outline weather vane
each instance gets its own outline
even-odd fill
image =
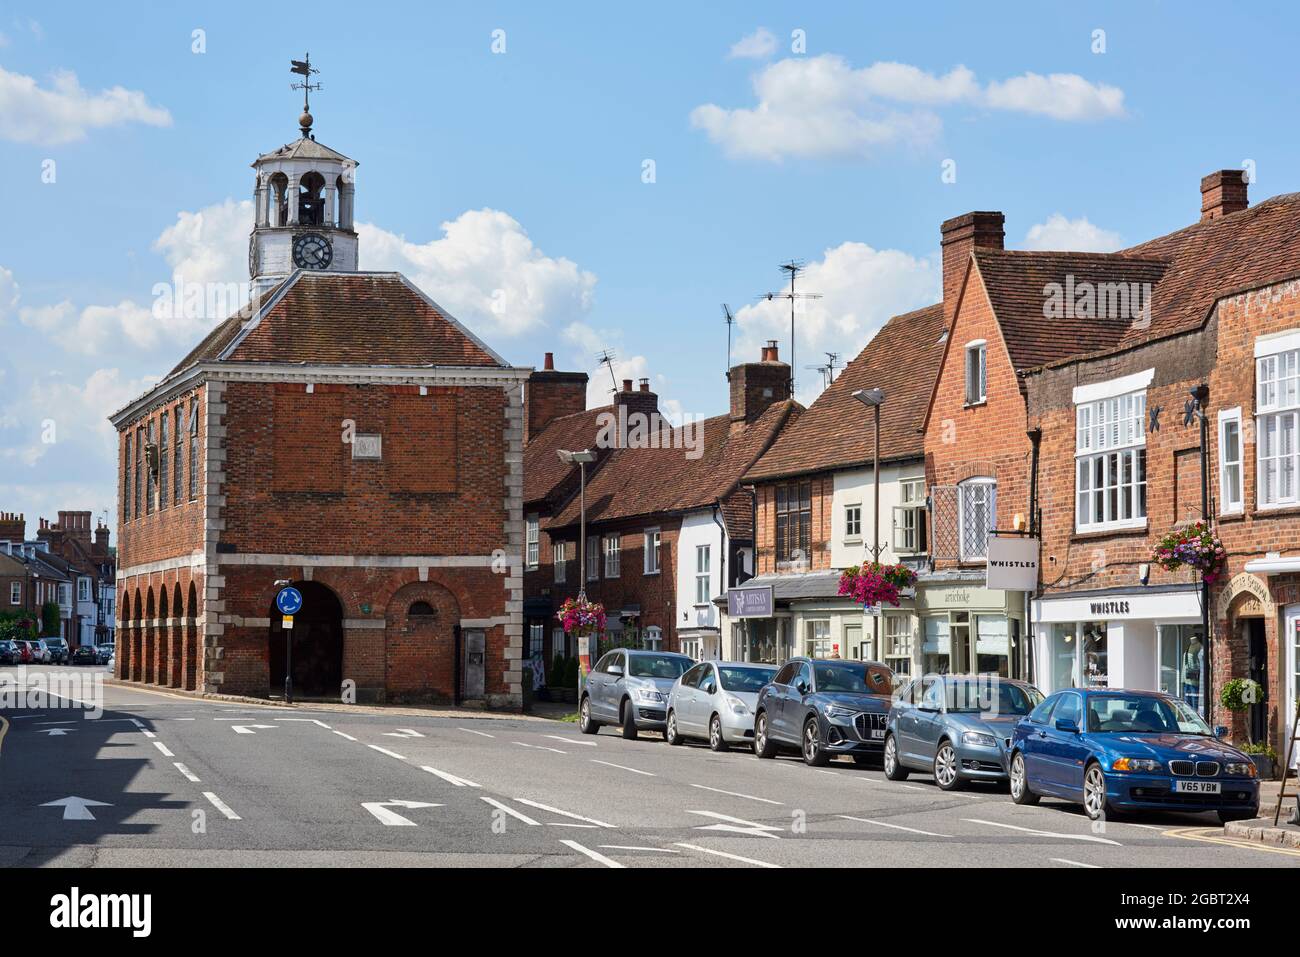
[[[311,83],[311,76],[320,72],[311,66],[309,52],[302,60],[291,60],[291,72],[303,77],[302,81],[291,84],[291,89],[296,90],[301,89],[304,93],[304,101],[303,112],[300,118],[300,127],[304,136],[309,136],[313,121],[309,106],[309,95],[312,90],[320,91],[323,86],[319,83]]]

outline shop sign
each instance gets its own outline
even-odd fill
[[[1266,583],[1250,572],[1241,572],[1233,577],[1220,592],[1216,606],[1216,619],[1227,620],[1231,605],[1240,595],[1247,594],[1254,598],[1250,605],[1259,607],[1241,607],[1238,614],[1246,613],[1273,617],[1275,610],[1271,594]]]
[[[1035,538],[1005,537],[992,537],[988,540],[987,563],[987,588],[1010,591],[1033,591],[1037,588],[1039,567],[1039,540]]]
[[[735,619],[758,618],[769,618],[773,616],[774,609],[773,588],[769,585],[728,589],[728,617]]]

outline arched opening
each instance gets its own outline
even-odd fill
[[[126,673],[130,680],[138,681],[142,680],[144,668],[143,663],[143,609],[141,593],[137,587],[132,605],[134,612],[129,635],[131,646],[129,655],[130,669]]]
[[[147,591],[143,627],[144,634],[143,651],[143,671],[142,680],[146,683],[154,683],[156,674],[155,668],[156,650],[156,625],[157,611],[153,589],[150,585]]]
[[[288,190],[288,177],[282,172],[276,172],[269,177],[268,184],[270,194],[268,198],[269,208],[269,225],[273,227],[281,227],[287,225],[288,219],[287,194]]]
[[[116,674],[117,678],[130,677],[130,646],[134,632],[131,616],[133,606],[129,591],[124,591],[122,601],[118,611],[119,624],[116,630],[115,639],[117,643],[115,654],[115,662]]]
[[[435,616],[436,612],[432,605],[426,601],[417,601],[412,603],[408,611],[408,617],[426,617],[431,618]]]
[[[159,590],[158,621],[155,633],[154,679],[157,684],[165,686],[168,682],[168,659],[170,648],[171,624],[168,593],[166,586],[162,585]]]
[[[320,226],[324,224],[324,197],[325,179],[320,173],[313,171],[303,175],[299,182],[299,213],[298,220],[301,225]]]
[[[341,602],[328,587],[316,582],[293,582],[303,597],[302,608],[294,615],[292,629],[283,629],[282,618],[272,599],[270,608],[269,655],[270,691],[275,694],[282,693],[285,685],[287,640],[292,642],[293,689],[296,696],[338,697],[342,686],[343,630],[343,615]]]
[[[197,690],[197,682],[199,647],[197,632],[197,592],[194,584],[191,580],[186,607],[184,645],[183,687],[187,690]]]
[[[454,701],[462,662],[458,661],[457,628],[460,618],[459,605],[454,595],[441,585],[431,581],[410,583],[399,589],[390,599],[387,607],[384,655],[385,691],[389,701]]]
[[[172,619],[168,652],[168,682],[170,686],[179,688],[183,686],[182,648],[184,608],[180,583],[174,585],[171,609]]]
[[[335,185],[338,205],[336,216],[339,229],[349,230],[353,228],[354,185],[350,175],[341,175],[337,177]]]

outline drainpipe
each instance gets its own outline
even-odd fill
[[[721,562],[720,569],[720,581],[724,597],[728,588],[728,582],[726,574],[729,540],[725,526],[720,520],[720,506],[715,502],[713,506],[712,516],[714,523],[719,527],[721,539],[720,558]],[[719,612],[719,646],[718,651],[720,660],[726,660],[727,656],[723,654],[723,638],[721,626],[721,616]]]
[[[1191,391],[1198,405],[1200,425],[1200,456],[1202,503],[1202,512],[1206,527],[1210,527],[1211,518],[1209,502],[1209,467],[1208,418],[1207,413],[1209,393],[1208,384],[1202,383]],[[1212,677],[1214,640],[1210,627],[1210,586],[1202,574],[1201,589],[1202,622],[1205,639],[1204,666],[1204,677],[1202,689],[1203,716],[1213,724],[1214,714],[1212,692],[1213,684]]]
[[[1038,537],[1040,533],[1040,517],[1038,505],[1038,489],[1040,454],[1042,431],[1038,426],[1027,431],[1027,435],[1032,444],[1030,497],[1028,523],[1030,537]],[[1026,668],[1030,682],[1037,685],[1034,664],[1034,652],[1036,640],[1033,623],[1032,602],[1038,591],[1036,582],[1035,590],[1025,593],[1026,639],[1028,643],[1026,647]],[[1040,538],[1039,551],[1039,560],[1041,569],[1042,544]]]

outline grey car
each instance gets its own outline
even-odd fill
[[[711,661],[698,664],[689,670],[673,685],[668,697],[665,736],[670,745],[679,745],[689,738],[706,738],[713,751],[726,751],[732,743],[752,745],[754,738],[754,715],[758,694],[777,672],[777,666],[744,662],[720,662]]]
[[[677,679],[694,663],[691,658],[677,653],[616,648],[602,656],[588,677],[579,700],[580,729],[583,733],[595,734],[603,724],[620,726],[623,738],[636,739],[639,730],[665,730],[668,695]]]
[[[931,773],[942,790],[959,790],[966,782],[979,780],[999,782],[1007,780],[1006,752],[1015,724],[1045,698],[1039,690],[1025,682],[985,675],[925,675],[907,684],[897,696],[888,716],[884,748],[884,771],[889,780],[905,780],[912,770]]]

